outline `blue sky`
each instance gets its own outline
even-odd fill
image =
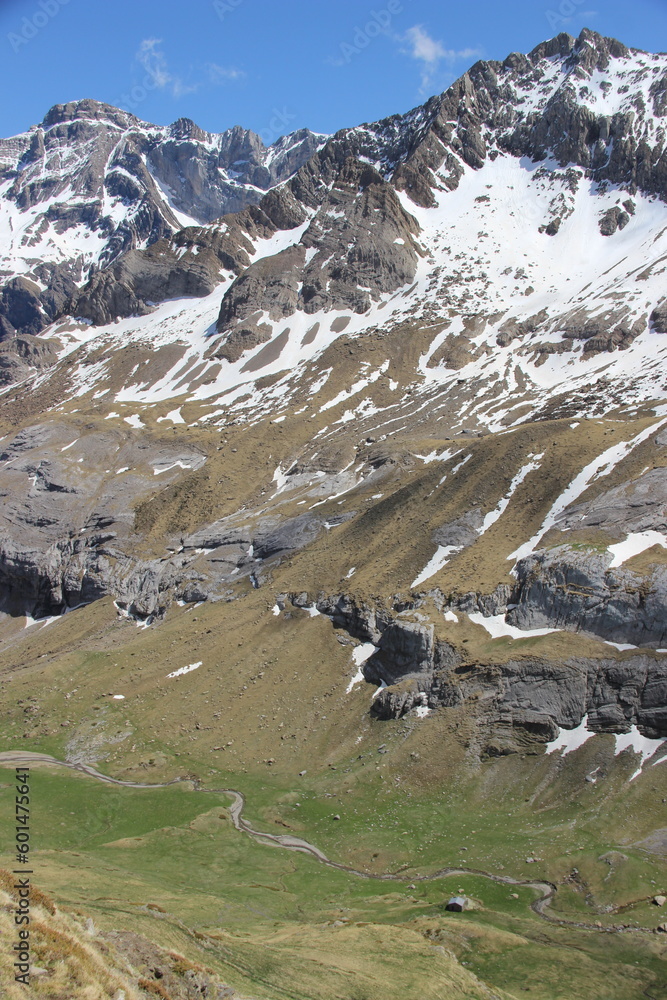
[[[667,0],[472,0],[442,3],[434,0],[243,0],[5,0],[0,0],[0,85],[2,89],[0,136],[14,135],[41,120],[51,105],[87,96],[129,109],[142,119],[162,125],[187,116],[206,129],[218,132],[237,123],[259,132],[267,142],[304,125],[323,133],[407,110],[445,88],[479,57],[503,59],[510,51],[525,51],[562,30],[577,35],[583,26],[617,37],[627,44],[655,51],[667,51]]]

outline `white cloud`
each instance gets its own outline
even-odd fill
[[[205,66],[209,82],[216,84],[220,84],[229,81],[235,81],[244,78],[246,74],[235,67],[224,67],[214,63],[207,63]]]
[[[472,48],[466,48],[461,50],[447,49],[440,40],[431,37],[422,25],[413,25],[399,39],[403,44],[407,44],[409,48],[402,50],[421,65],[421,94],[432,90],[437,81],[446,73],[451,74],[456,63],[462,60],[469,60],[481,56],[480,50]]]
[[[156,87],[163,89],[174,81],[168,70],[164,53],[157,48],[162,43],[162,39],[148,38],[141,41],[136,57],[139,63],[151,78]]]
[[[161,49],[162,39],[151,37],[142,40],[136,55],[137,63],[142,67],[154,88],[170,91],[176,99],[198,91],[204,81],[186,82],[179,76],[175,76],[170,72],[165,55]],[[199,69],[204,71],[207,82],[216,85],[240,79],[246,76],[244,72],[233,67],[224,67],[214,63],[207,63]]]
[[[200,84],[197,83],[189,84],[184,83],[180,78],[174,78],[171,82],[171,88],[173,96],[177,98],[196,92],[199,88]]]
[[[446,52],[440,41],[431,38],[421,25],[416,25],[408,29],[406,36],[407,41],[411,44],[412,48],[410,53],[413,58],[430,64],[435,63],[446,56]]]

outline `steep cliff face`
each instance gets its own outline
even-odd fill
[[[318,599],[316,609],[330,617],[333,625],[363,642],[375,644],[375,650],[363,662],[363,677],[369,683],[378,687],[369,712],[380,720],[397,719],[409,714],[426,714],[433,709],[462,707],[476,718],[487,734],[482,749],[491,754],[515,752],[524,733],[541,743],[554,739],[560,729],[576,729],[585,719],[589,732],[625,732],[635,725],[650,738],[667,737],[667,660],[659,654],[627,653],[620,660],[605,656],[571,656],[563,661],[525,654],[480,662],[459,644],[434,637],[434,629],[441,621],[425,623],[424,602],[417,600],[409,610],[378,608],[371,603],[356,603],[343,594]],[[296,607],[309,607],[309,597],[305,595],[290,595]],[[497,734],[509,728],[516,736],[497,742]]]
[[[632,572],[624,568],[610,569],[610,556],[593,552],[582,552],[565,545],[543,552],[538,552],[518,564],[517,573],[516,606],[507,620],[525,629],[550,626],[582,629],[616,642],[661,647],[667,645],[667,566],[656,565],[650,574]]]

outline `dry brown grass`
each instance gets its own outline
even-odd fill
[[[0,870],[0,995],[10,1000],[118,1000],[146,1000],[147,995],[165,1000],[183,1000],[192,996],[197,984],[216,989],[223,985],[213,972],[177,953],[164,950],[146,938],[131,932],[110,933],[100,931],[82,915],[75,916],[56,907],[51,897],[36,887],[31,887],[30,959],[31,971],[29,987],[14,981],[12,945],[17,939],[13,916],[16,895],[13,886],[15,880],[9,871]],[[148,977],[154,966],[160,966],[170,987]]]
[[[10,948],[16,934],[13,918],[13,899],[3,890],[0,894],[0,938],[4,944],[0,951],[0,978],[5,982],[7,1000],[108,1000],[120,990],[125,992],[125,1000],[141,1000],[142,994],[133,986],[132,978],[123,971],[117,957],[107,946],[88,935],[84,927],[72,917],[57,910],[53,913],[33,900],[30,930],[31,968],[30,985],[26,987],[14,980],[13,960]]]

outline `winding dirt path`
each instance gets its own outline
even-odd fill
[[[242,793],[236,790],[204,788],[196,779],[179,777],[163,783],[143,783],[120,780],[106,775],[90,765],[59,760],[47,754],[25,751],[0,751],[0,764],[29,766],[41,764],[61,766],[81,772],[105,783],[125,787],[143,789],[159,789],[182,783],[190,783],[195,791],[226,795],[232,798],[229,814],[234,828],[261,843],[273,844],[284,849],[309,854],[323,864],[358,877],[379,881],[422,882],[455,875],[475,875],[499,883],[515,887],[531,888],[540,894],[529,906],[536,914],[554,924],[607,933],[619,932],[652,933],[652,928],[624,925],[600,926],[586,922],[569,920],[553,916],[547,911],[557,892],[557,886],[553,883],[541,880],[524,880],[505,875],[499,875],[475,868],[446,867],[427,875],[377,874],[358,870],[344,864],[332,861],[318,848],[303,839],[291,835],[273,834],[256,830],[243,816],[246,800]]]

